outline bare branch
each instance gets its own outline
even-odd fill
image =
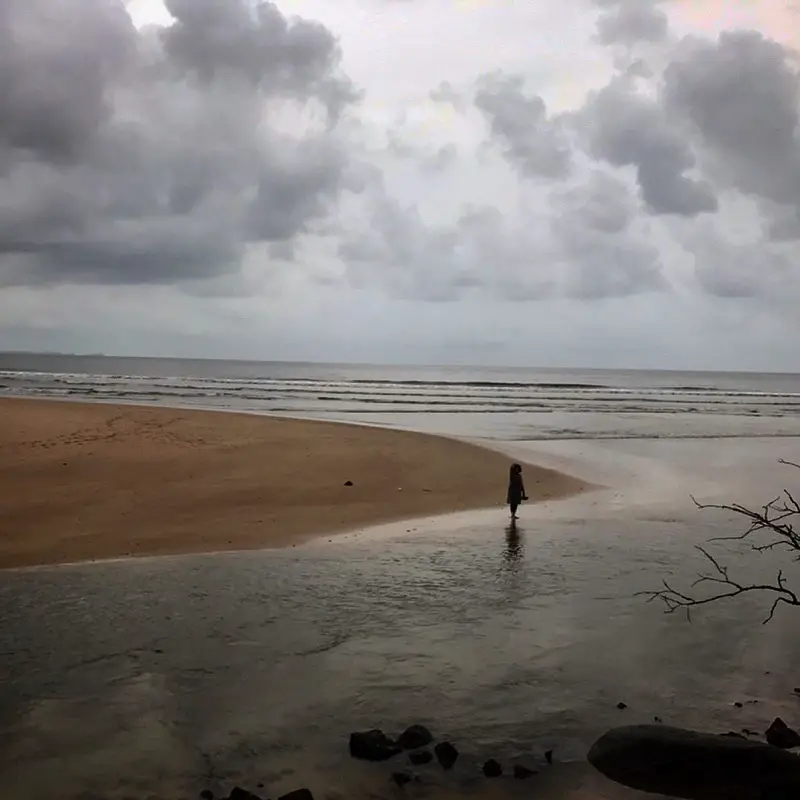
[[[724,565],[704,547],[696,547],[710,565],[708,572],[701,572],[692,584],[692,588],[707,586],[715,587],[710,595],[697,597],[680,591],[664,580],[662,589],[636,593],[649,601],[658,600],[664,603],[666,613],[672,613],[682,608],[691,622],[691,608],[760,591],[772,595],[774,599],[764,624],[772,620],[777,609],[780,604],[800,607],[800,596],[787,587],[783,570],[779,571],[774,583],[764,584],[742,584],[731,577],[728,567]],[[742,534],[714,537],[709,542],[746,541],[750,548],[757,553],[763,553],[782,548],[795,552],[794,561],[800,560],[800,534],[794,528],[793,521],[800,516],[800,505],[790,490],[784,490],[781,495],[767,503],[759,510],[750,509],[740,504],[704,504],[691,497],[695,505],[699,510],[714,509],[729,512],[745,518],[749,524]],[[800,464],[781,459],[780,463],[800,469]]]

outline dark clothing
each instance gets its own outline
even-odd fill
[[[506,502],[512,507],[512,512],[516,509],[525,497],[525,491],[521,473],[512,473],[510,476]]]

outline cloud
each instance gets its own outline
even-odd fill
[[[171,0],[167,5],[175,20],[167,26],[136,30],[121,0],[7,0],[0,10],[0,71],[5,77],[0,125],[0,284],[71,283],[165,283],[209,277],[237,268],[251,243],[289,241],[323,217],[347,180],[348,156],[335,124],[358,95],[338,68],[340,56],[336,38],[319,23],[285,19],[274,5],[243,0]]]
[[[716,41],[688,37],[683,41],[664,73],[665,103],[669,113],[683,116],[691,122],[719,176],[740,190],[800,210],[800,142],[799,113],[800,82],[796,65],[786,47],[754,31],[723,32]]]
[[[669,30],[669,19],[659,6],[661,0],[596,0],[597,4],[603,9],[597,23],[597,38],[602,45],[633,45],[639,42],[662,42],[667,38]]]
[[[628,296],[668,288],[662,269],[658,247],[635,229],[638,209],[629,187],[620,179],[600,170],[594,170],[584,183],[553,194],[550,200],[552,212],[552,229],[568,263],[573,264],[565,294],[584,299]]]
[[[506,159],[518,169],[524,177],[557,179],[566,176],[570,170],[571,162],[569,145],[557,122],[548,118],[545,102],[540,96],[526,94],[524,76],[501,74],[489,74],[478,79],[474,100],[475,105],[488,121],[492,137],[498,142]]]
[[[687,175],[696,165],[696,159],[689,142],[680,135],[656,101],[637,90],[636,83],[626,76],[614,78],[606,87],[592,95],[583,109],[575,115],[574,122],[593,156],[618,166],[631,166],[635,168],[643,200],[651,214],[673,214],[689,217],[718,210],[718,202],[708,181]]]
[[[657,247],[649,243],[637,223],[638,206],[630,185],[604,171],[584,168],[583,173],[553,192],[525,194],[518,204],[503,211],[488,205],[462,205],[452,222],[435,222],[425,217],[416,205],[403,205],[390,195],[384,184],[374,186],[364,199],[370,211],[359,230],[350,230],[339,249],[350,283],[359,287],[383,287],[390,295],[408,300],[450,302],[481,296],[514,302],[561,298],[587,300],[634,295],[667,289]]]
[[[455,90],[451,83],[443,80],[440,84],[429,92],[429,96],[434,102],[449,105],[458,111],[463,112],[467,106],[467,102],[462,94]]]
[[[586,0],[587,15],[558,2],[502,4],[388,3],[353,0],[171,0],[157,10],[158,0],[6,0],[0,8],[0,314],[13,321],[15,341],[23,335],[26,318],[59,321],[58,335],[73,329],[105,341],[114,325],[148,341],[180,342],[181,329],[198,329],[204,346],[222,354],[226,342],[257,357],[260,342],[287,343],[281,354],[334,353],[339,329],[351,332],[349,353],[380,360],[381,341],[397,350],[413,331],[418,347],[440,340],[447,353],[472,351],[479,341],[493,341],[492,353],[528,352],[497,331],[514,318],[518,336],[547,341],[536,356],[573,352],[635,355],[636,348],[676,347],[670,333],[689,312],[698,324],[681,329],[681,353],[693,355],[697,337],[729,345],[737,314],[766,320],[764,309],[783,309],[773,331],[793,329],[800,290],[794,252],[800,233],[800,175],[797,64],[787,46],[770,40],[792,21],[764,1],[731,10],[731,19],[757,30],[726,31],[722,0]],[[560,350],[550,351],[552,332],[567,325]],[[138,29],[125,9],[136,7]]]

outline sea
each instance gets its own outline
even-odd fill
[[[740,437],[745,436],[796,436],[795,421],[800,415],[800,375],[792,374],[584,369],[576,370],[492,367],[391,366],[56,355],[0,353],[0,395],[164,405],[348,421],[478,438],[513,440]]]
[[[622,724],[666,724],[759,739],[776,716],[800,728],[797,695],[800,636],[796,609],[782,606],[765,626],[772,597],[757,592],[694,609],[691,621],[640,594],[661,588],[665,580],[686,591],[709,564],[695,547],[707,547],[742,582],[769,583],[781,568],[788,586],[800,589],[798,567],[782,551],[751,552],[745,541],[709,543],[715,537],[742,534],[747,522],[728,510],[698,509],[694,502],[767,501],[798,480],[782,459],[800,462],[800,376],[776,374],[343,365],[0,354],[0,395],[145,404],[338,420],[427,431],[478,441],[527,462],[554,466],[595,482],[597,489],[574,499],[525,505],[515,526],[502,508],[403,522],[280,550],[138,559],[3,572],[0,576],[0,794],[6,800],[152,800],[226,795],[235,784],[273,799],[305,785],[318,800],[470,797],[563,800],[644,800],[649,797],[605,781],[584,759],[594,739]],[[411,723],[422,723],[462,752],[454,771],[410,766],[402,757],[381,766],[356,762],[347,753],[349,732],[379,727],[394,735]],[[506,774],[494,782],[482,777],[481,766],[488,757],[499,760]],[[515,762],[538,772],[525,782],[509,776]],[[406,771],[413,781],[401,791],[390,776]]]

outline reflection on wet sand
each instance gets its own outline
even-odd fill
[[[508,524],[505,531],[506,539],[506,548],[505,555],[507,563],[512,567],[520,562],[524,554],[524,547],[523,534],[519,527],[518,520],[511,519]]]

